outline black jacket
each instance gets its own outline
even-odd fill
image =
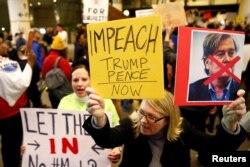
[[[207,78],[203,78],[191,84],[190,83],[189,90],[189,96],[188,100],[191,101],[211,101],[211,96],[208,89],[208,85],[205,85],[203,84],[205,80],[209,79]],[[240,88],[240,84],[239,84],[234,80],[232,80],[229,90],[230,90],[230,95],[229,100],[235,100],[237,96],[237,92]]]
[[[205,151],[210,159],[209,155],[218,152],[230,152],[236,150],[244,140],[246,135],[242,130],[240,134],[236,135],[231,135],[224,131],[222,127],[219,127],[216,135],[214,136],[208,135],[201,132],[190,127],[187,121],[183,121],[183,126],[184,130],[183,132],[177,141],[171,142],[166,140],[161,157],[161,163],[163,167],[190,167],[190,149]],[[102,129],[96,129],[92,126],[91,121],[91,116],[84,122],[83,128],[92,136],[96,143],[102,147],[107,148],[113,148],[124,144],[123,158],[120,167],[148,167],[150,163],[152,158],[152,154],[149,145],[147,136],[141,135],[137,138],[133,138],[133,132],[131,126],[131,120],[128,118],[123,119],[118,126],[111,128],[108,122]]]

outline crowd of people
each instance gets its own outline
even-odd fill
[[[20,150],[22,143],[22,126],[19,108],[26,107],[43,108],[49,106],[44,106],[41,95],[46,89],[40,89],[38,84],[54,66],[56,59],[61,56],[57,66],[62,70],[72,87],[72,92],[59,99],[48,90],[49,99],[51,103],[51,109],[87,110],[91,115],[83,126],[92,136],[97,144],[105,148],[113,148],[108,157],[112,163],[116,163],[122,158],[120,166],[190,166],[190,149],[196,150],[199,155],[198,159],[203,166],[207,165],[209,155],[215,151],[226,152],[235,151],[246,138],[250,128],[245,126],[250,120],[245,116],[242,122],[241,119],[250,108],[249,99],[249,87],[250,65],[249,60],[242,72],[242,83],[236,85],[235,96],[230,100],[234,100],[231,104],[223,106],[182,106],[178,107],[173,105],[176,65],[176,56],[178,31],[178,27],[168,27],[163,33],[164,87],[165,87],[164,98],[155,100],[141,99],[139,106],[133,107],[133,100],[102,99],[95,90],[91,88],[86,27],[82,24],[76,25],[73,59],[70,59],[67,50],[69,43],[67,31],[61,23],[52,28],[47,28],[45,34],[41,34],[37,29],[32,30],[34,33],[31,52],[27,52],[27,39],[22,32],[15,35],[15,39],[2,37],[0,44],[0,81],[1,85],[0,94],[0,131],[2,146],[2,154],[4,167],[18,167],[20,163]],[[223,29],[245,31],[245,46],[250,45],[250,25],[236,26],[230,24]],[[193,94],[190,98],[196,97],[198,87],[191,84],[190,89]],[[208,23],[205,28],[221,29],[221,26],[214,23]],[[219,37],[215,35],[207,38],[214,40],[218,38],[231,41],[231,37]],[[111,126],[106,116],[106,112],[112,112],[112,119]],[[209,62],[208,56],[203,58],[204,64],[211,67],[211,62]],[[215,118],[218,114],[221,122],[215,127]],[[213,52],[218,48],[210,48]],[[208,76],[213,71],[207,71]],[[213,133],[217,133],[211,135],[206,132]],[[245,91],[239,90],[242,87]],[[209,118],[210,123],[206,124]],[[227,54],[232,53],[227,50]]]

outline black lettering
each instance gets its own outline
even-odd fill
[[[157,39],[158,38],[159,28],[158,26],[148,25],[150,26],[144,25],[142,25],[137,32],[135,32],[132,25],[128,25],[130,26],[122,26],[113,28],[113,27],[102,28],[101,30],[95,31],[97,30],[91,31],[89,32],[90,42],[90,51],[91,55],[98,52],[102,47],[97,47],[99,46],[103,46],[103,51],[106,52],[106,51],[110,54],[111,50],[122,50],[124,53],[127,49],[128,51],[129,44],[134,51],[135,51],[144,49],[147,54],[152,47],[152,52],[155,52]],[[94,19],[100,19],[105,17],[101,16],[92,16],[88,16],[90,20],[93,17],[97,17]],[[124,35],[125,33],[125,37],[123,37]]]
[[[127,95],[129,90],[128,87],[129,86],[123,85],[121,89],[121,93],[120,91],[121,95]]]
[[[99,13],[98,12],[97,8],[94,8],[93,13],[95,14]]]
[[[142,88],[142,86],[141,84],[138,90],[136,89],[133,90],[131,85],[130,88],[130,89],[132,96],[136,96],[134,95],[139,96]]]
[[[151,24],[150,31],[148,39],[148,44],[146,52],[147,53],[149,49],[149,44],[153,43],[153,53],[155,53],[156,42],[158,34],[158,29],[159,29],[158,25],[155,31],[155,36],[151,38],[152,32],[152,26]]]
[[[109,70],[109,60],[114,58],[110,57],[107,57],[109,58],[102,59],[99,61],[106,61],[107,70]],[[110,62],[112,62],[111,60]],[[111,64],[111,66],[112,66],[112,65]]]
[[[116,82],[117,80],[117,82],[121,82],[124,81],[124,76],[123,78],[124,74],[124,71],[119,71],[121,72],[117,72]]]
[[[132,24],[129,28],[129,30],[125,41],[124,52],[127,48],[128,43],[132,43],[133,45],[134,51],[136,51],[134,41],[134,37]],[[128,39],[131,37],[131,40]]]
[[[117,29],[116,27],[116,31],[115,42],[115,50],[118,50],[124,48],[122,47],[118,47],[118,41],[123,40],[125,39],[123,38],[118,38],[118,34],[121,34],[118,32],[124,28],[126,27],[118,27]]]
[[[107,37],[108,49],[109,54],[110,52],[110,40],[114,37],[115,33],[115,29],[111,27],[112,28],[107,28]],[[104,48],[104,50],[105,50],[105,49]]]
[[[112,76],[116,75],[115,74],[115,72],[113,71],[108,71],[108,81],[110,84]]]
[[[62,116],[65,116],[65,124],[66,128],[65,126],[66,132],[67,136],[69,133],[69,121],[68,117],[70,117],[74,114],[67,113],[63,113]]]
[[[131,68],[135,66],[135,67],[137,70],[139,66],[138,65],[138,60],[136,59],[132,60],[134,59],[130,59],[130,69],[133,69]]]
[[[118,65],[120,61],[120,58],[113,58],[113,69],[116,70],[116,68],[122,69],[122,66]]]
[[[143,79],[147,79],[148,77],[147,76],[148,72],[147,71],[151,70],[149,68],[147,69],[142,69],[140,75],[140,77],[138,78]]]
[[[41,131],[41,126],[46,124],[45,123],[44,121],[41,121],[41,116],[45,114],[44,112],[37,112],[37,116],[38,126],[38,130],[39,134],[43,135],[47,135],[49,134]]]
[[[54,112],[52,113],[53,112],[48,112],[49,116],[50,114],[52,118],[52,134],[55,134],[55,115],[56,115],[58,114]]]
[[[90,167],[97,167],[97,162],[93,159],[89,159],[87,163],[89,163],[87,164],[92,166]]]
[[[127,95],[129,94],[133,96],[139,97],[142,89],[142,85],[138,86],[140,87],[135,88],[130,85],[129,86],[124,84],[120,85],[122,84],[115,84],[112,86],[112,90],[111,95]]]
[[[29,155],[28,162],[28,167],[45,167],[47,166],[43,163],[39,164],[39,161],[37,153],[35,157],[35,161],[34,163],[31,155]]]
[[[30,133],[37,133],[37,131],[35,130],[31,130],[29,127],[28,119],[29,121],[26,111],[24,111],[24,121],[26,125],[26,131]]]
[[[124,70],[128,70],[130,66],[129,64],[129,60],[124,60],[122,61]]]
[[[119,93],[120,88],[120,84],[117,85],[119,86],[113,85],[113,88],[111,94],[114,95],[114,94],[118,95]]]
[[[74,124],[73,122],[74,130],[74,134],[76,135],[77,134],[77,130],[81,130],[79,132],[80,135],[82,135],[82,129],[83,131],[82,126],[83,123],[82,118],[80,113],[78,116],[78,121],[77,119],[77,115],[74,115]]]
[[[106,51],[105,44],[104,33],[104,32],[103,28],[99,34],[95,31],[94,32],[94,38],[93,36],[94,40],[95,54],[97,51],[97,41],[98,41],[102,40],[102,44],[104,48],[104,51]]]
[[[89,55],[94,56],[92,55],[93,53],[93,45],[94,45],[92,41],[92,31],[89,31],[89,37],[90,43],[91,45],[87,47],[90,47],[90,51],[89,49],[90,52]]]
[[[100,10],[100,14],[104,14],[105,10],[106,9],[102,8]]]
[[[69,163],[69,158],[66,158],[65,162],[62,158],[61,161],[61,167],[69,167],[70,166]]]
[[[57,158],[53,158],[53,161],[51,165],[53,167],[59,167],[60,163],[59,165],[59,159]]]
[[[88,13],[91,13],[89,12],[93,9],[92,8],[88,8]]]
[[[137,48],[142,49],[145,47],[146,41],[146,39],[144,42],[141,47],[139,44],[139,41],[142,28],[143,29],[145,29],[145,33],[147,29],[145,25],[141,27],[137,35],[136,40],[136,44]],[[143,36],[142,34],[141,36]],[[144,33],[144,35],[145,35],[145,34]]]
[[[140,58],[140,68],[144,68],[142,66],[148,62],[149,61],[145,58],[144,57]]]

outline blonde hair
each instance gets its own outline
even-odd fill
[[[167,131],[166,135],[166,139],[169,141],[173,141],[177,140],[183,130],[181,126],[183,119],[180,114],[180,110],[179,107],[175,106],[173,102],[173,96],[170,92],[166,91],[164,91],[164,98],[162,99],[148,99],[144,100],[146,103],[156,111],[168,117],[168,123],[166,127],[167,128],[166,131]],[[140,130],[140,120],[138,114],[135,112],[133,112],[130,116],[130,117],[132,121],[132,125],[134,132],[134,136],[137,137],[139,136]]]

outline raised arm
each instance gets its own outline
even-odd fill
[[[86,88],[86,91],[88,95],[87,106],[88,107],[87,110],[93,117],[95,126],[98,127],[102,127],[106,124],[107,120],[107,118],[105,114],[105,105],[104,101],[97,93],[94,89],[90,88]]]
[[[238,124],[241,119],[246,112],[246,106],[244,97],[245,91],[241,89],[237,92],[238,98],[232,102],[228,105],[224,105],[223,108],[223,113],[222,124],[227,130],[231,132],[235,132],[237,130]]]

